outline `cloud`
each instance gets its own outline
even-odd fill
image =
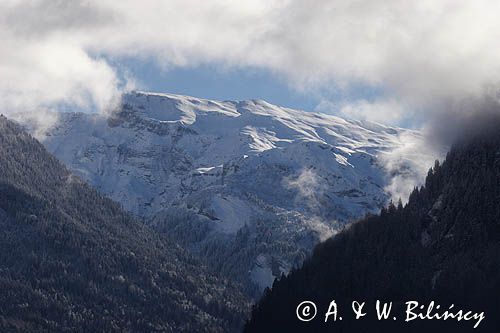
[[[88,108],[105,109],[119,98],[119,81],[115,72],[104,60],[90,55],[77,38],[73,38],[72,32],[93,29],[97,23],[97,13],[87,12],[75,2],[75,6],[71,7],[69,2],[57,1],[39,1],[31,2],[5,1],[0,6],[0,37],[2,41],[0,57],[0,109],[5,113],[39,110],[64,105]]]
[[[340,109],[340,114],[348,118],[354,119],[365,120],[375,122],[381,122],[394,125],[399,123],[404,119],[409,117],[412,111],[411,108],[404,107],[400,101],[388,98],[374,101],[371,102],[366,100],[359,100],[349,103],[344,104]]]
[[[69,104],[81,107],[89,107],[93,105],[101,110],[111,103],[118,93],[118,80],[114,71],[102,60],[92,58],[79,47],[55,41],[46,41],[42,43],[34,42],[30,44],[23,44],[13,40],[9,41],[4,40],[2,48],[8,44],[8,48],[0,54],[0,90],[1,94],[0,105],[4,110],[27,110],[59,103]]]
[[[304,222],[308,229],[314,230],[322,242],[335,234],[334,228],[322,218],[320,218],[322,207],[320,200],[323,196],[327,188],[326,184],[323,183],[314,170],[305,168],[300,170],[297,176],[285,177],[283,180],[285,187],[296,192],[295,200],[306,205],[309,210],[309,214]]]
[[[305,203],[311,211],[318,211],[320,206],[319,199],[324,193],[326,189],[326,185],[319,178],[314,170],[310,169],[304,169],[300,171],[297,177],[287,177],[284,179],[284,183],[287,188],[297,191],[297,196],[296,200]]]
[[[397,1],[393,0],[357,1],[348,0],[304,2],[300,1],[267,1],[221,1],[150,1],[145,3],[136,1],[100,2],[101,10],[112,12],[120,18],[115,25],[107,26],[108,31],[96,46],[92,41],[89,46],[97,51],[132,55],[152,56],[164,66],[194,66],[201,63],[214,62],[231,66],[255,66],[265,68],[285,76],[293,87],[306,90],[331,83],[338,87],[348,86],[357,82],[384,87],[389,92],[413,102],[420,102],[440,96],[481,92],[484,84],[498,81],[500,74],[500,62],[497,56],[499,49],[497,41],[500,36],[500,25],[495,14],[500,8],[500,3],[493,1]]]
[[[360,83],[382,88],[387,100],[361,101],[344,108],[342,112],[369,119],[400,119],[402,112],[386,111],[386,107],[396,110],[409,106],[422,113],[431,112],[435,99],[480,94],[486,85],[498,83],[500,76],[499,44],[500,22],[497,18],[500,6],[498,1],[434,0],[410,1],[383,0],[361,1],[344,0],[330,1],[322,0],[311,2],[275,0],[229,1],[155,0],[141,1],[121,0],[54,1],[42,0],[35,1],[7,0],[0,3],[0,72],[2,79],[0,94],[3,109],[27,109],[62,103],[84,107],[91,105],[98,109],[109,107],[126,84],[121,68],[114,67],[105,59],[130,57],[154,60],[160,67],[191,66],[208,63],[224,66],[257,67],[269,70],[286,79],[292,87],[305,91],[333,87],[341,89]]]
[[[431,119],[427,122],[422,130],[425,134],[428,142],[441,145],[447,147],[455,143],[467,141],[479,134],[484,134],[488,132],[497,132],[500,124],[500,93],[496,88],[492,91],[488,91],[484,94],[478,97],[471,97],[465,98],[459,101],[453,100],[440,104],[440,112],[433,114]]]
[[[443,141],[431,141],[426,139],[430,133],[429,129],[423,129],[422,133],[408,132],[403,132],[398,138],[401,144],[398,148],[382,153],[378,157],[378,162],[386,171],[389,177],[385,190],[391,197],[395,203],[399,199],[406,203],[411,192],[415,187],[422,184],[429,169],[433,164],[436,159],[442,159],[446,153],[447,147]]]

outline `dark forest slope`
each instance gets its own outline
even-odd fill
[[[442,165],[437,164],[429,173],[424,187],[413,192],[406,206],[391,206],[378,216],[369,217],[318,246],[313,255],[302,267],[276,282],[254,310],[252,318],[245,329],[249,332],[329,331],[334,332],[440,332],[473,331],[474,321],[442,321],[416,320],[405,323],[406,301],[415,300],[425,303],[434,300],[446,309],[454,302],[456,309],[485,311],[486,318],[475,332],[500,332],[500,126],[455,145]],[[318,316],[310,322],[300,322],[296,317],[296,306],[304,300],[314,301],[318,309]],[[397,320],[375,321],[375,303],[376,299],[396,302],[393,306]],[[323,323],[329,302],[335,299],[344,315],[343,321]],[[367,301],[368,316],[364,320],[352,321],[351,300]]]
[[[223,281],[205,272],[201,266],[176,245],[162,238],[128,215],[115,203],[103,197],[70,173],[35,140],[10,121],[0,115],[0,331],[162,331],[211,331],[234,330],[240,325],[247,300]]]

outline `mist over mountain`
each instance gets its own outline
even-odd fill
[[[500,205],[500,123],[497,112],[494,117],[486,116],[476,122],[472,122],[448,154],[443,164],[436,163],[429,172],[424,186],[413,191],[407,205],[391,205],[376,216],[372,216],[353,224],[349,228],[317,246],[311,258],[300,268],[276,282],[255,308],[251,319],[246,328],[247,332],[297,331],[306,332],[330,331],[347,332],[378,331],[383,332],[498,332],[500,325],[498,314],[500,285]],[[452,304],[457,309],[484,311],[486,316],[475,331],[475,321],[458,321],[419,320],[405,322],[404,303],[412,300],[427,304],[432,301],[446,309]],[[304,300],[314,301],[319,311],[317,318],[308,323],[297,320],[296,307]],[[376,300],[392,301],[396,320],[376,320],[374,306]],[[354,320],[350,309],[352,300],[367,301],[373,311],[363,320]],[[325,314],[332,299],[338,303],[344,320],[325,323]]]
[[[71,173],[38,142],[12,122],[0,115],[0,230],[0,328],[1,332],[66,331],[117,331],[159,331],[168,332],[191,331],[235,331],[240,327],[248,307],[248,300],[229,283],[208,273],[202,264],[172,241],[163,237],[128,214],[116,203],[104,197]]]
[[[288,109],[259,100],[239,101],[215,101],[176,95],[136,92],[123,96],[121,108],[110,114],[61,113],[57,124],[44,135],[43,144],[73,171],[106,195],[122,204],[129,211],[148,220],[158,231],[173,237],[224,276],[244,284],[248,294],[256,296],[277,277],[303,262],[317,242],[332,235],[349,222],[370,213],[376,213],[393,197],[406,193],[420,180],[433,159],[433,152],[417,149],[424,140],[419,132],[367,122],[349,121],[337,117]]]

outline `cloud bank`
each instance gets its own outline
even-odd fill
[[[0,107],[4,110],[19,110],[64,105],[105,109],[111,105],[129,81],[123,74],[126,69],[120,67],[120,59],[136,58],[154,61],[161,69],[176,66],[195,66],[208,63],[222,66],[253,67],[263,68],[282,76],[293,88],[307,92],[328,88],[341,90],[357,84],[377,87],[384,93],[379,99],[358,101],[339,106],[338,111],[349,116],[396,123],[408,118],[425,117],[435,108],[435,101],[482,93],[485,86],[496,85],[500,79],[500,21],[496,18],[500,8],[499,1],[433,0],[412,1],[376,0],[366,1],[346,0],[309,2],[276,0],[229,1],[157,0],[138,1],[124,0],[75,1],[41,0],[35,1],[7,0],[0,3],[0,77]]]

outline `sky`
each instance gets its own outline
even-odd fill
[[[118,105],[122,93],[134,89],[176,93],[223,100],[262,99],[284,106],[407,127],[424,128],[431,119],[442,119],[442,114],[453,115],[471,112],[461,106],[464,100],[482,99],[485,94],[495,96],[500,78],[500,22],[497,18],[500,2],[491,0],[422,0],[418,1],[386,0],[318,0],[313,2],[293,0],[209,1],[181,0],[81,0],[3,0],[0,4],[0,108],[2,113],[27,112],[42,114],[44,110],[81,110],[91,112],[107,112]]]
[[[144,90],[158,92],[167,92],[177,94],[194,96],[207,99],[226,100],[237,100],[262,99],[274,104],[306,110],[314,110],[319,103],[315,96],[298,92],[291,88],[284,79],[265,70],[254,68],[219,68],[213,65],[198,65],[194,67],[178,67],[160,71],[155,64],[150,62],[127,61],[126,66],[135,78],[137,87]]]
[[[126,68],[135,79],[135,85],[137,89],[156,92],[165,92],[209,99],[224,100],[238,100],[261,99],[271,103],[290,108],[334,114],[338,112],[340,107],[334,101],[355,101],[361,99],[373,100],[383,94],[375,88],[361,85],[345,90],[333,89],[314,92],[306,92],[295,89],[283,76],[261,68],[249,67],[227,67],[210,64],[197,65],[193,67],[175,67],[162,70],[152,61],[139,61],[129,59],[120,63],[118,67]]]

